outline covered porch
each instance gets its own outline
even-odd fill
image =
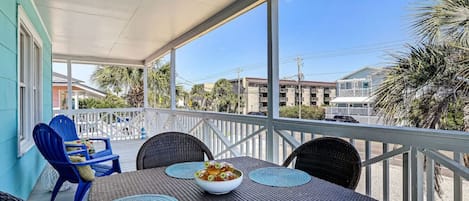
[[[53,61],[67,63],[68,73],[68,110],[54,111],[54,114],[65,114],[74,120],[81,137],[109,137],[113,142],[113,150],[122,157],[121,161],[124,171],[135,171],[135,157],[138,149],[145,139],[165,131],[179,131],[194,135],[209,147],[216,159],[221,159],[240,156],[248,156],[279,164],[296,148],[305,142],[319,137],[330,136],[343,138],[355,145],[361,154],[363,168],[362,175],[357,191],[380,200],[432,200],[439,199],[434,190],[434,166],[441,163],[444,179],[442,186],[445,190],[444,198],[454,200],[468,200],[469,184],[469,169],[464,166],[462,158],[464,153],[469,153],[469,135],[464,132],[394,127],[279,118],[279,69],[278,0],[170,1],[134,1],[102,2],[86,1],[78,3],[74,1],[56,1],[36,0],[38,9],[51,35],[53,46]],[[177,49],[213,29],[261,4],[267,4],[267,52],[268,104],[266,117],[183,110],[176,109],[176,62]],[[133,66],[144,69],[144,106],[140,108],[72,110],[72,76],[71,71],[73,63],[102,64],[111,64]],[[150,108],[148,102],[148,68],[154,61],[168,53],[170,54],[171,65],[170,94],[171,100],[170,109]],[[48,199],[50,194],[36,188],[29,200]],[[103,27],[92,35],[85,33],[90,23],[95,27]],[[68,200],[67,194],[62,192],[57,199]],[[168,27],[169,33],[157,32],[163,28]],[[126,119],[124,121],[112,121],[116,118]],[[115,19],[124,16],[125,20]],[[156,25],[149,26],[150,21]],[[74,191],[67,191],[72,195]]]

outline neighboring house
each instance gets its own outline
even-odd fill
[[[2,131],[0,135],[0,160],[2,164],[0,171],[0,191],[8,192],[23,199],[27,199],[46,163],[34,144],[32,136],[32,131],[35,125],[40,122],[49,122],[52,116],[52,54],[51,41],[34,4],[31,0],[0,0],[0,97],[2,97],[0,107],[0,127]]]
[[[280,93],[279,102],[280,106],[293,106],[301,104],[298,97],[302,97],[301,102],[302,105],[309,106],[315,105],[320,106],[329,105],[331,100],[336,97],[336,84],[333,82],[301,81],[301,96],[300,93],[298,82],[293,80],[279,80],[280,87],[279,92]],[[242,112],[244,114],[251,112],[267,112],[267,79],[246,77],[239,80],[235,79],[230,81],[233,85],[233,89],[236,94],[238,94],[238,80],[240,83],[240,93],[244,102],[244,106]]]
[[[66,101],[67,97],[67,86],[68,88],[67,80],[67,76],[59,73],[53,72],[53,76],[52,80],[53,80],[52,86],[53,90],[52,92],[53,102],[53,110],[62,110],[67,109],[67,105]],[[72,78],[72,101],[73,109],[79,109],[79,100],[87,98],[104,98],[106,95],[106,93],[97,89],[91,87],[84,84],[84,81]]]
[[[351,116],[358,120],[361,123],[376,124],[380,124],[379,119],[374,109],[374,105],[373,92],[379,87],[386,75],[386,69],[382,68],[375,68],[365,67],[354,72],[338,80],[337,81],[337,97],[331,101],[331,107],[326,108],[326,118],[332,118],[336,115],[342,115]]]

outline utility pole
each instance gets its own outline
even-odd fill
[[[237,69],[238,85],[237,83],[238,87],[237,85],[238,89],[238,97],[237,112],[239,114],[241,114],[240,107],[241,97],[240,90],[241,92],[240,87],[240,74],[242,71],[242,69],[240,68]]]
[[[301,67],[303,66],[303,60],[299,55],[296,59],[298,70],[298,87],[299,93],[298,91],[299,111],[299,119],[303,118],[302,117],[301,113],[302,111],[302,93],[301,82],[303,79],[303,75],[301,71]]]

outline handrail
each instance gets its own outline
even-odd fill
[[[270,122],[265,116],[244,115],[212,112],[208,111],[177,110],[146,108],[114,108],[112,109],[100,109],[72,110],[71,115],[77,117],[76,121],[82,121],[85,129],[93,129],[100,130],[99,132],[91,131],[90,135],[95,136],[103,135],[105,131],[110,131],[110,136],[117,140],[123,140],[140,138],[140,126],[146,130],[149,135],[157,134],[166,130],[174,130],[188,132],[203,141],[217,158],[222,158],[245,155],[267,160],[267,148],[273,148],[274,162],[283,160],[297,147],[308,140],[317,138],[319,136],[332,136],[346,138],[359,149],[361,147],[360,153],[364,153],[362,164],[364,171],[365,193],[371,195],[374,178],[371,173],[373,165],[381,165],[383,174],[382,200],[389,200],[390,194],[390,166],[395,164],[394,159],[402,159],[402,171],[403,199],[422,198],[424,186],[422,181],[423,171],[423,156],[427,157],[427,194],[427,199],[433,200],[433,176],[432,168],[436,162],[455,173],[453,187],[455,189],[462,189],[461,178],[468,179],[469,175],[469,169],[462,165],[461,160],[451,159],[449,151],[459,156],[463,153],[469,153],[469,134],[468,132],[401,127],[312,120],[277,118]],[[274,131],[273,138],[274,146],[267,146],[267,132],[268,126],[273,126]],[[111,121],[113,115],[130,115],[131,120],[118,123]],[[462,200],[460,191],[454,190],[454,200]],[[134,132],[129,135],[122,132],[123,127]],[[372,142],[382,143],[382,147],[378,146],[372,146]],[[395,145],[394,149],[388,149],[388,145]],[[65,114],[69,111],[61,111]]]
[[[274,125],[276,129],[283,130],[292,130],[302,132],[310,132],[320,134],[325,134],[339,137],[343,137],[388,143],[419,147],[423,148],[428,147],[435,149],[459,152],[465,153],[469,153],[469,133],[460,131],[438,130],[417,128],[397,127],[363,124],[355,124],[339,122],[335,122],[315,120],[304,120],[280,118],[278,119],[274,119]]]

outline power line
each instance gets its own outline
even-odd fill
[[[401,42],[406,42],[403,40],[396,40],[398,41],[393,41],[377,43],[367,45],[341,49],[342,50],[337,50],[327,51],[309,54],[304,55],[302,59],[307,60],[317,58],[325,58],[345,56],[368,53],[385,50],[390,50],[396,47],[402,46]],[[218,76],[223,75],[230,73],[235,73],[241,68],[237,67],[237,68],[228,69],[228,70],[206,76],[200,79],[196,79],[195,81],[189,81],[192,82],[199,82],[207,80],[218,77]],[[251,71],[260,68],[264,68],[266,64],[264,63],[258,63],[254,64],[248,65],[243,65],[242,70],[247,71]],[[286,58],[281,58],[279,64],[293,63],[296,57],[284,57]],[[250,68],[245,70],[244,68]]]

